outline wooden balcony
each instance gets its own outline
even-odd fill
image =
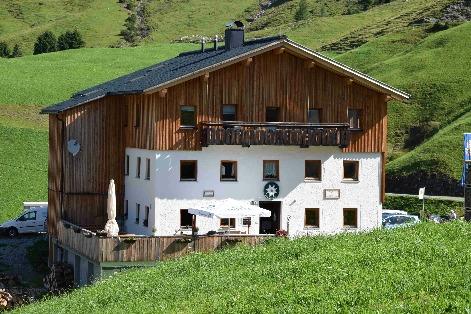
[[[101,236],[96,233],[72,224],[62,220],[58,225],[58,232],[57,236],[58,244],[65,246],[77,252],[95,262],[141,262],[160,261],[174,259],[195,252],[208,252],[238,244],[254,245],[262,243],[273,235],[219,235],[207,236],[205,235],[192,237],[190,236],[160,236],[154,237],[134,235],[125,235],[113,238]]]
[[[298,146],[305,148],[312,146],[337,146],[341,148],[347,147],[349,143],[351,131],[347,123],[317,124],[285,122],[252,123],[248,122],[201,122],[201,147],[207,147],[210,145],[240,145],[244,147],[248,147],[252,145],[271,145]]]

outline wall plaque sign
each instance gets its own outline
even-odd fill
[[[340,189],[324,189],[324,199],[339,199],[340,197]]]

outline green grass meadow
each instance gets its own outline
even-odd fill
[[[471,309],[471,256],[468,251],[471,244],[471,224],[456,222],[444,225],[424,223],[415,227],[392,230],[377,230],[370,233],[312,237],[294,240],[276,239],[258,247],[238,247],[215,253],[197,254],[174,261],[162,262],[151,268],[124,272],[89,287],[79,289],[60,297],[55,297],[18,309],[14,313],[238,313],[469,313]]]

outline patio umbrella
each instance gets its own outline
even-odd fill
[[[252,205],[245,201],[240,201],[232,199],[225,199],[223,203],[217,204],[212,203],[210,204],[201,206],[200,208],[194,209],[189,209],[188,212],[195,215],[200,216],[211,218],[215,216],[219,218],[233,218],[256,217],[271,217],[271,212],[256,205]]]
[[[113,237],[118,236],[119,231],[119,227],[116,220],[116,202],[115,185],[114,180],[110,180],[107,203],[107,210],[108,220],[105,226],[105,231],[109,237]]]

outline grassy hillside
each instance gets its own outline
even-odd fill
[[[32,53],[32,48],[38,35],[48,30],[53,31],[57,36],[67,30],[79,29],[83,35],[88,47],[105,47],[118,41],[120,32],[127,17],[127,13],[116,0],[68,0],[64,1],[50,0],[1,0],[0,5],[0,41],[5,41],[13,45],[18,42],[22,47],[25,53]]]
[[[135,313],[337,313],[355,312],[360,313],[465,313],[471,311],[471,277],[466,275],[471,271],[471,260],[468,253],[471,242],[471,225],[459,222],[444,225],[424,224],[415,227],[391,231],[378,230],[371,233],[358,235],[348,234],[326,237],[304,238],[293,241],[279,239],[255,248],[241,247],[210,254],[198,254],[175,261],[163,262],[153,268],[126,272],[87,288],[80,289],[61,297],[57,297],[19,309],[16,313]]]

